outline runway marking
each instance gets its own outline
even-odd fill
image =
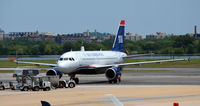
[[[140,101],[153,100],[169,99],[180,98],[189,98],[191,97],[200,98],[200,95],[193,95],[177,96],[168,96],[152,97],[119,97],[119,99],[118,99],[114,96],[111,94],[105,94],[109,96],[110,96],[110,97],[112,101],[111,103],[110,99],[106,98],[101,98],[105,100],[100,101],[92,102],[87,101],[89,102],[74,102],[68,103],[70,102],[66,103],[54,104],[55,106],[64,105],[74,105],[89,104],[113,104],[114,102],[115,106],[125,106],[118,100],[120,99],[125,104],[139,105],[140,103],[140,105],[143,104],[156,104],[152,102],[151,103],[147,102],[137,103],[128,103],[131,102],[136,102]],[[119,105],[118,103],[119,101]]]
[[[116,106],[124,106],[115,96],[111,94],[107,94],[107,96],[109,96],[112,101],[115,105]]]

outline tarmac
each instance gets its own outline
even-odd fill
[[[122,72],[121,83],[119,84],[124,85],[200,85],[200,68],[125,68],[125,70],[130,70],[135,69],[133,70],[138,70],[138,72]],[[104,74],[100,75],[78,75],[78,76],[80,80],[80,84],[100,85],[104,84],[108,84],[107,81],[107,80]],[[147,72],[142,72],[139,70],[170,70],[168,71],[155,71],[151,72],[145,71]]]
[[[173,103],[179,103],[179,106],[199,106],[200,102],[200,68],[155,68],[159,70],[164,70],[168,69],[170,71],[146,72],[140,72],[140,70],[150,70],[148,69],[156,70],[153,68],[134,68],[139,72],[124,72],[123,74],[121,83],[112,85],[108,84],[107,80],[105,75],[78,75],[80,82],[75,88],[67,88],[59,89],[48,91],[42,91],[36,92],[30,91],[26,92],[18,91],[14,91],[10,90],[0,91],[0,105],[5,106],[41,106],[40,102],[41,100],[50,102],[54,106],[66,106],[70,105],[77,106],[92,106],[96,105],[102,106],[100,105],[107,106],[113,106],[114,104],[107,94],[111,94],[118,98],[120,102],[127,106],[173,106]],[[12,74],[6,73],[0,73],[0,80],[13,80]],[[62,78],[68,78],[66,76]]]

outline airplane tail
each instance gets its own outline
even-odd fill
[[[125,29],[125,20],[121,20],[117,35],[115,38],[115,40],[113,46],[112,51],[115,51],[124,52],[124,43],[125,35],[124,37]]]

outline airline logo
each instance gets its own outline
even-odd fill
[[[97,57],[104,56],[104,54],[102,53],[84,53],[84,55],[83,53],[84,57]]]
[[[118,35],[118,43],[123,43],[123,36],[122,35]]]

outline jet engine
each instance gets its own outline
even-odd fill
[[[62,76],[64,74],[57,69],[53,68],[53,69],[48,70],[46,74],[47,75],[54,76],[58,75],[60,79]]]
[[[116,80],[119,74],[120,76],[121,74],[121,72],[119,68],[113,67],[112,68],[108,68],[105,72],[105,74],[107,78],[109,81]]]

